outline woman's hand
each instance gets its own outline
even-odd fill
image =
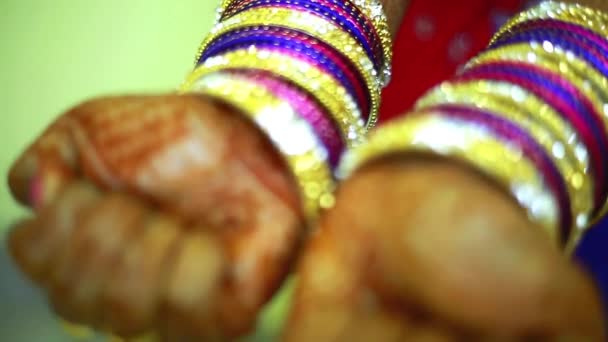
[[[339,187],[336,206],[322,219],[320,231],[307,247],[299,271],[299,282],[286,335],[288,341],[451,341],[531,339],[535,340],[604,341],[604,331],[600,300],[594,286],[575,264],[550,243],[540,228],[531,224],[523,210],[490,181],[463,166],[439,160],[394,158],[365,167]]]
[[[252,328],[259,309],[272,295],[286,274],[302,234],[303,222],[296,188],[278,155],[258,130],[229,107],[198,96],[148,96],[99,99],[82,104],[60,117],[18,160],[10,172],[10,188],[18,200],[34,209],[34,217],[17,225],[10,235],[10,249],[20,268],[45,290],[56,312],[70,321],[87,324],[102,330],[128,336],[153,332],[170,341],[210,339],[237,336]]]

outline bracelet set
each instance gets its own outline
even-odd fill
[[[313,219],[320,209],[333,205],[334,172],[343,151],[360,143],[368,130],[377,122],[381,88],[390,80],[392,42],[385,15],[379,0],[224,0],[218,10],[217,23],[199,48],[196,58],[196,66],[181,87],[181,92],[199,92],[222,100],[236,107],[266,133],[283,156],[297,180],[303,200],[304,211]]]
[[[608,187],[608,15],[582,6],[548,1],[516,16],[497,33],[486,50],[472,60],[452,79],[432,89],[417,102],[415,110],[401,119],[372,133],[367,143],[347,153],[338,172],[343,177],[349,175],[360,164],[387,153],[424,152],[464,161],[495,180],[508,191],[528,213],[530,218],[541,225],[558,245],[570,251],[575,247],[585,230],[607,212]]]

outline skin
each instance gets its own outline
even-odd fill
[[[126,337],[149,332],[166,341],[228,340],[245,333],[253,327],[259,310],[271,297],[291,268],[305,234],[297,189],[279,156],[264,136],[233,109],[201,96],[134,96],[91,100],[62,115],[19,159],[10,172],[9,184],[15,198],[33,209],[33,217],[15,226],[8,242],[14,258],[25,274],[44,289],[55,312],[67,319]],[[293,308],[283,337],[287,341],[393,341],[400,340],[429,341],[547,339],[602,341],[605,336],[596,288],[574,263],[553,247],[508,195],[474,171],[450,162],[398,156],[365,166],[339,187],[336,206],[324,215],[298,263],[299,278]],[[408,1],[385,0],[391,32],[396,33]]]
[[[67,320],[124,336],[133,336],[152,332],[169,341],[226,339],[248,332],[255,323],[256,314],[280,285],[298,250],[304,225],[293,180],[276,152],[257,129],[230,108],[205,98],[194,96],[151,96],[100,99],[87,102],[66,113],[26,151],[10,172],[9,183],[15,197],[34,209],[34,217],[20,224],[10,233],[9,244],[14,258],[24,272],[45,290],[55,311]]]

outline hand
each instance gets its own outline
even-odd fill
[[[316,236],[306,249],[299,270],[299,281],[286,334],[286,341],[407,341],[544,340],[605,341],[601,304],[596,288],[576,264],[550,243],[541,229],[530,223],[525,212],[505,193],[488,180],[463,166],[433,159],[401,159],[394,157],[365,167],[340,186],[335,207],[327,213]]]
[[[272,296],[286,274],[302,234],[303,222],[296,188],[281,159],[259,131],[231,108],[206,98],[195,96],[151,96],[106,98],[87,102],[62,115],[19,159],[10,172],[10,188],[17,199],[34,209],[34,217],[17,225],[10,235],[10,249],[20,268],[45,290],[55,311],[68,320],[124,336],[155,333],[170,341],[227,338],[243,334],[253,327],[258,309]]]

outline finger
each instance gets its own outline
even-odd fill
[[[213,319],[213,310],[216,305],[215,301],[224,276],[224,256],[219,242],[209,234],[200,232],[193,232],[184,237],[174,258],[166,289],[167,325],[164,334],[171,340],[188,340],[213,339],[221,337],[217,323]]]
[[[23,220],[12,227],[8,237],[8,244],[11,255],[13,259],[21,270],[23,272],[31,279],[35,282],[38,278],[37,275],[40,271],[40,267],[35,254],[35,249],[31,248],[31,241],[36,239],[37,228],[40,222],[33,218],[31,219]]]
[[[366,285],[361,277],[364,273],[366,253],[363,247],[358,257],[351,258],[337,247],[338,242],[332,234],[322,226],[318,234],[309,241],[298,269],[298,280],[290,315],[283,339],[290,342],[305,341],[364,341],[371,336],[371,340],[384,341],[392,341],[405,338],[407,329],[408,321],[403,321],[383,312],[377,297]]]
[[[115,193],[107,196],[102,200],[78,222],[79,228],[72,236],[71,251],[63,255],[55,282],[50,290],[52,302],[68,312],[59,312],[72,321],[98,325],[100,321],[101,310],[99,301],[102,287],[115,262],[121,255],[122,251],[133,237],[143,228],[141,223],[145,210],[136,200],[125,195]]]
[[[79,212],[84,208],[93,205],[99,197],[99,193],[91,184],[83,182],[73,182],[60,194],[55,202],[42,210],[35,220],[29,221],[26,225],[14,230],[9,240],[9,244],[14,256],[25,272],[35,281],[41,283],[45,282],[45,275],[54,257],[65,245],[66,240],[74,228],[74,223]]]
[[[122,336],[132,336],[153,330],[158,315],[162,286],[169,273],[168,267],[181,237],[180,226],[170,218],[160,215],[154,215],[146,224],[140,237],[132,241],[110,275],[104,290],[103,299],[104,317],[103,315],[104,326],[111,327],[112,331]]]
[[[63,117],[58,120],[45,131],[41,137],[37,139],[15,163],[9,172],[9,186],[15,198],[22,204],[37,208],[41,207],[50,202],[60,193],[62,188],[68,184],[77,174],[77,151],[74,145],[70,130],[69,118]]]

